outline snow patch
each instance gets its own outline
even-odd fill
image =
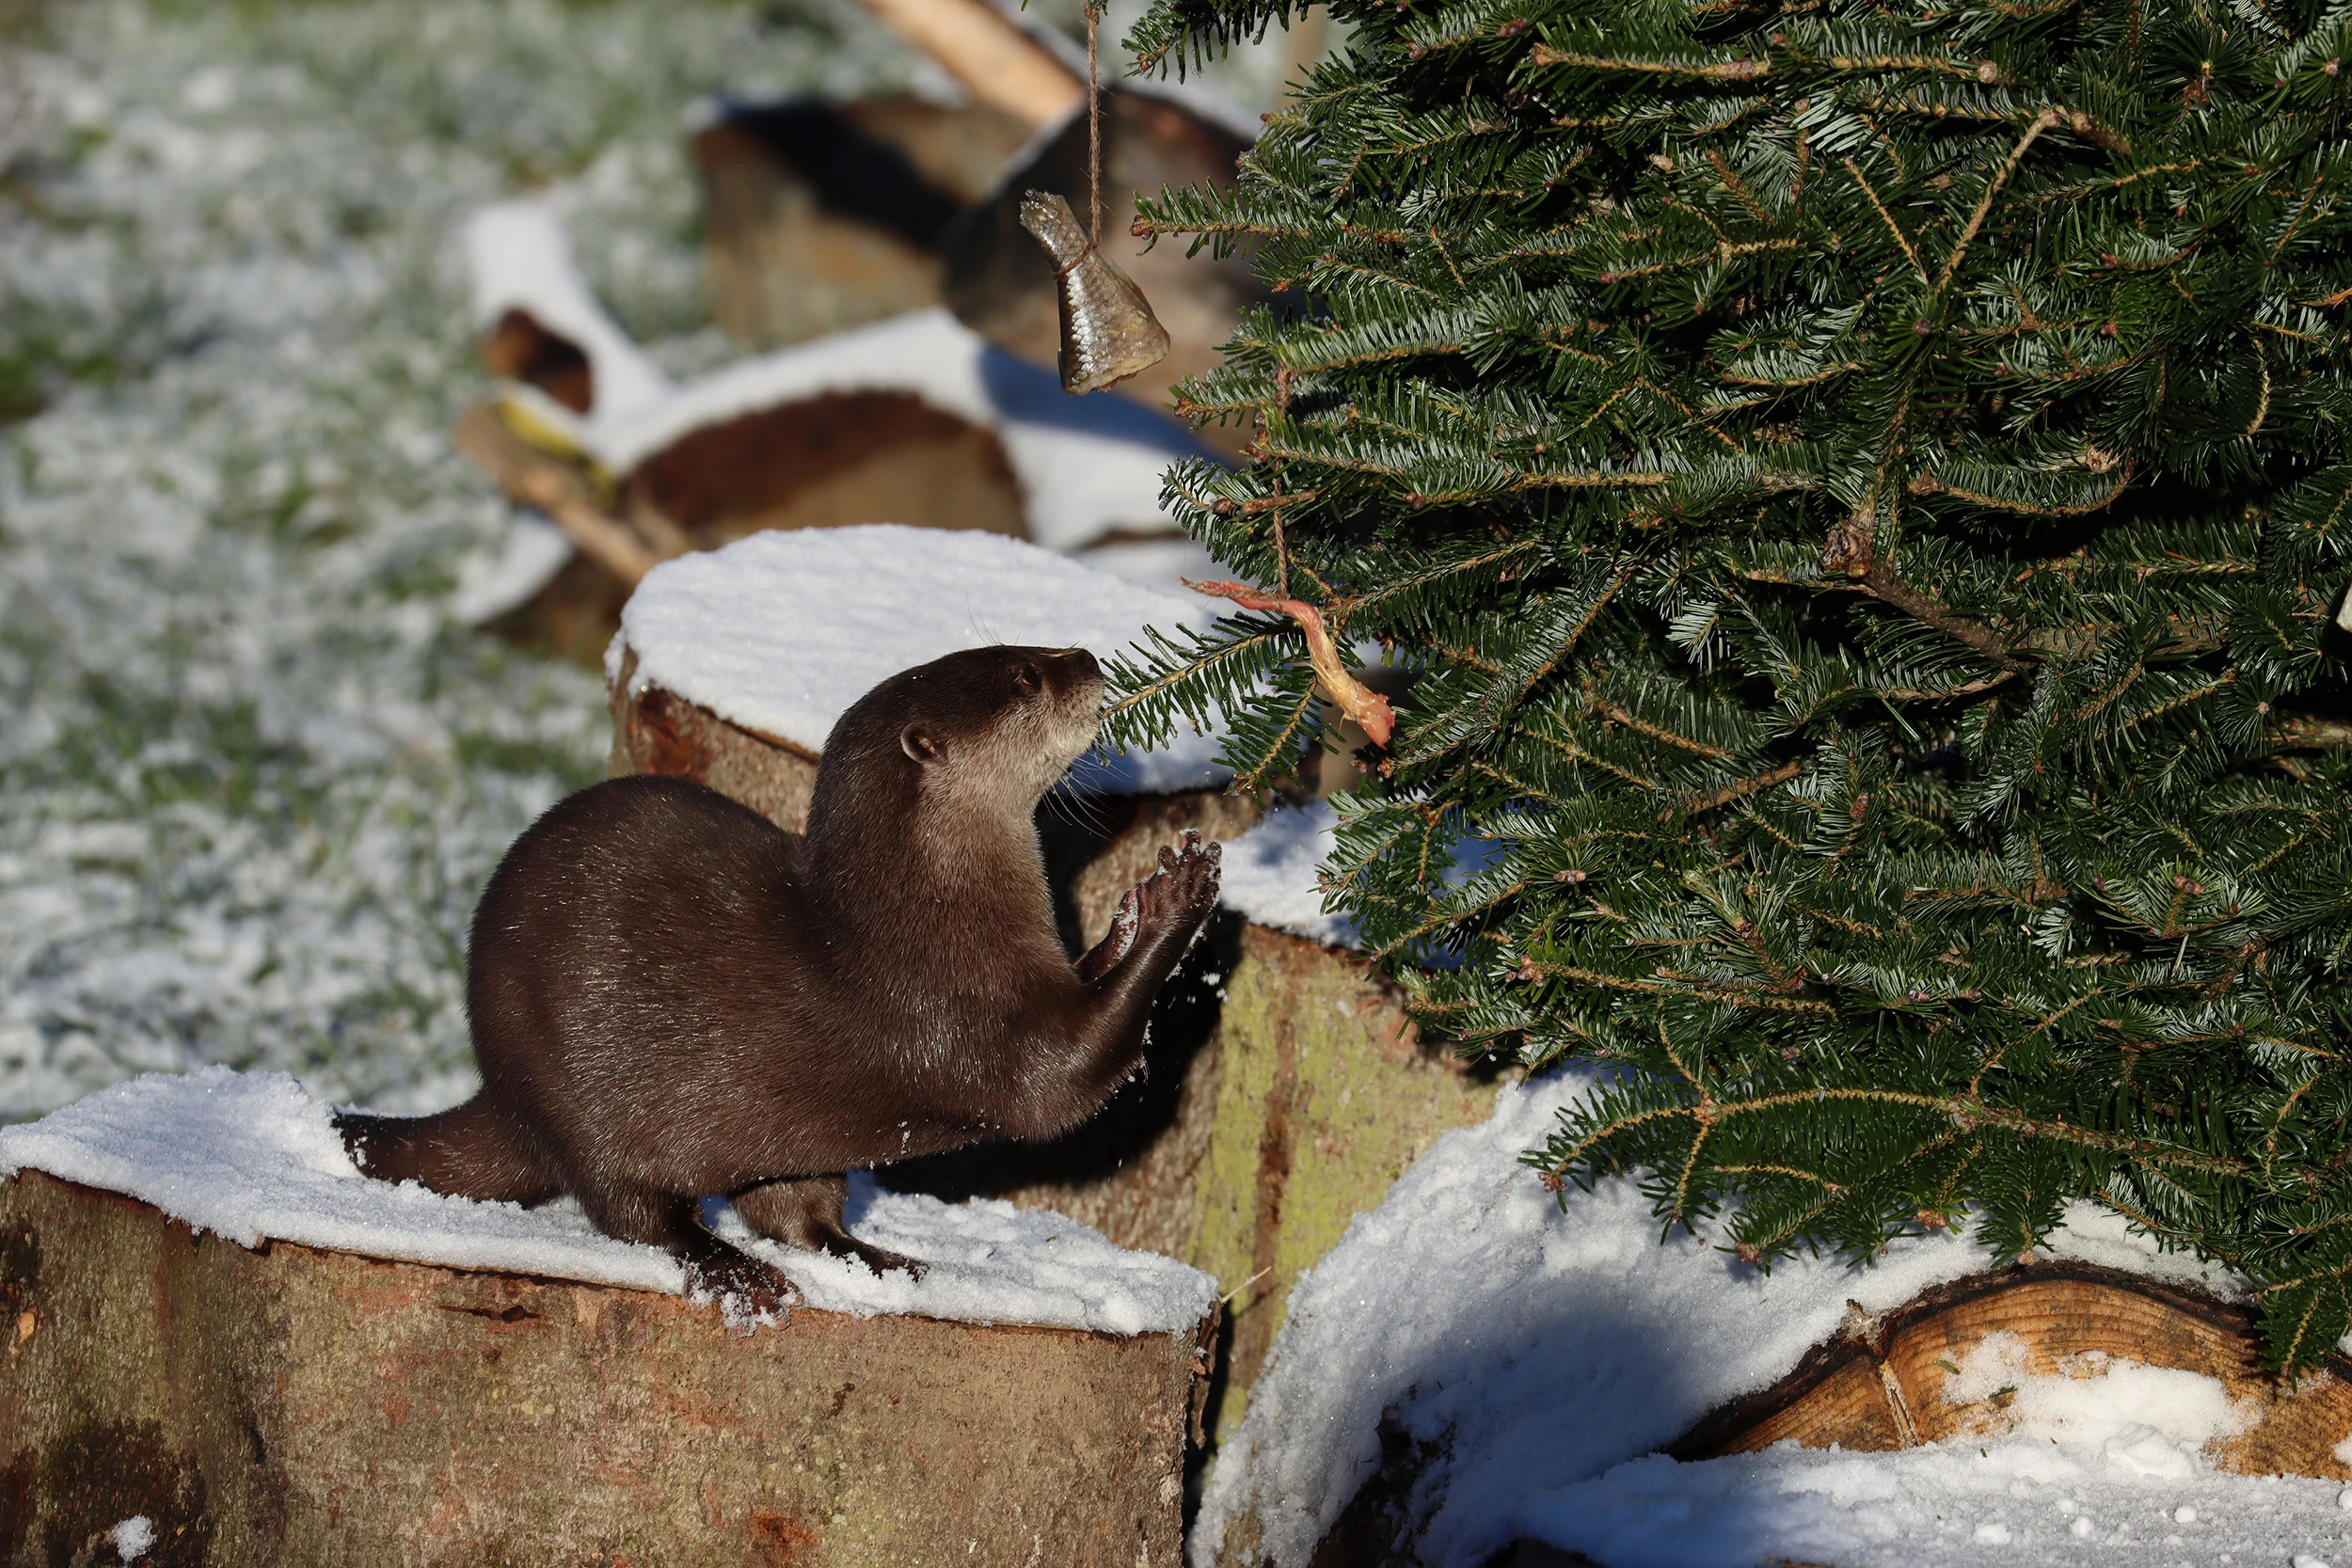
[[[1436,1567],[1480,1564],[1524,1529],[1621,1568],[1646,1562],[1848,1561],[1792,1526],[1782,1537],[1756,1533],[1777,1497],[1852,1496],[1854,1540],[1919,1510],[1916,1501],[1863,1506],[1931,1461],[1915,1456],[1756,1455],[1688,1467],[1642,1458],[1723,1402],[1768,1386],[1838,1328],[1850,1297],[1873,1313],[1993,1263],[1988,1252],[1953,1232],[1899,1238],[1867,1269],[1822,1257],[1785,1259],[1767,1276],[1701,1239],[1677,1235],[1662,1243],[1648,1201],[1631,1181],[1611,1181],[1560,1203],[1518,1160],[1600,1076],[1581,1068],[1502,1090],[1490,1122],[1444,1136],[1295,1286],[1267,1367],[1208,1479],[1191,1551],[1197,1568],[1214,1563],[1231,1524],[1254,1513],[1264,1562],[1300,1565],[1380,1458],[1383,1416],[1439,1452],[1414,1497],[1421,1560]],[[2034,1408],[2068,1424],[2069,1444],[2003,1437],[2104,1487],[2144,1487],[2137,1513],[2177,1504],[2178,1461],[2218,1500],[2236,1481],[2210,1475],[2192,1449],[2233,1418],[2217,1388],[2184,1373],[2117,1366],[2104,1381],[2127,1397],[2110,1420],[2074,1403],[2073,1388],[2036,1392]],[[2202,1277],[2193,1260],[2157,1255],[2108,1212],[2077,1204],[2051,1250],[2181,1281]],[[1967,1544],[1977,1523],[1995,1522],[2026,1540],[2024,1519],[1980,1513],[1953,1527]],[[1685,1538],[1671,1522],[1721,1516],[1724,1523]],[[1994,1389],[2014,1379],[1990,1361],[1975,1369]],[[2027,1471],[1984,1481],[1995,1493]]]
[[[632,691],[656,685],[745,727],[819,753],[834,722],[861,695],[890,674],[961,649],[993,643],[1087,648],[1104,661],[1139,639],[1144,626],[1206,627],[1217,613],[1214,605],[1132,583],[1032,545],[982,531],[872,527],[757,532],[719,550],[676,558],[649,572],[623,610],[621,640],[638,657]],[[1221,784],[1230,774],[1215,763],[1216,742],[1204,736],[1182,736],[1166,750],[1082,758],[1072,778],[1078,788],[1107,793],[1164,793]]]
[[[145,1514],[135,1514],[112,1526],[109,1534],[122,1562],[132,1562],[147,1553],[155,1544],[156,1533],[152,1520]]]
[[[594,380],[593,419],[599,426],[665,396],[669,381],[601,306],[580,274],[562,227],[541,202],[515,201],[494,204],[474,214],[465,226],[463,240],[472,283],[471,312],[476,330],[486,330],[511,309],[522,309],[547,330],[570,341],[589,357]]]
[[[217,1065],[184,1075],[150,1074],[102,1091],[33,1123],[0,1129],[0,1177],[27,1168],[140,1199],[194,1227],[252,1248],[267,1239],[427,1264],[503,1271],[679,1293],[684,1284],[678,1260],[661,1250],[603,1236],[569,1199],[535,1209],[469,1200],[368,1179],[355,1166],[331,1123],[332,1110],[280,1072],[243,1074]],[[718,1205],[719,1230],[793,1276],[811,1307],[866,1316],[891,1314],[1075,1328],[1124,1336],[1190,1329],[1208,1310],[1218,1291],[1213,1277],[1166,1257],[1125,1250],[1066,1217],[986,1200],[950,1205],[927,1196],[888,1193],[857,1172],[848,1219],[862,1239],[931,1264],[921,1280],[753,1239],[731,1211]]]
[[[528,601],[569,562],[575,552],[569,538],[542,514],[528,508],[514,509],[496,555],[470,555],[461,563],[458,580],[447,605],[451,615],[462,624],[476,625],[494,619]]]
[[[2142,1479],[2122,1474],[2096,1459],[2039,1438],[2016,1437],[1987,1443],[1934,1444],[1899,1452],[1862,1454],[1781,1444],[1763,1451],[1691,1465],[1651,1454],[1615,1466],[1591,1481],[1531,1495],[1516,1513],[1518,1531],[1621,1568],[1756,1568],[1775,1560],[1836,1563],[1841,1568],[2002,1568],[2014,1564],[2268,1563],[2313,1560],[2301,1549],[2352,1540],[2331,1481],[2230,1475],[2201,1467],[2189,1475]]]
[[[1242,836],[1224,845],[1219,902],[1252,922],[1334,946],[1359,946],[1355,922],[1343,915],[1325,912],[1319,870],[1335,850],[1336,813],[1327,800],[1297,807],[1278,807]]]
[[[2198,1471],[2200,1451],[2210,1439],[2245,1431],[2254,1414],[2236,1405],[2219,1381],[2183,1370],[2153,1367],[2095,1352],[2065,1358],[2054,1372],[2038,1370],[2026,1342],[2012,1332],[1990,1334],[1964,1355],[1941,1394],[1946,1402],[1959,1404],[2002,1400],[2000,1407],[1977,1417],[1975,1436],[2035,1436],[2079,1457],[2130,1475],[2185,1480]]]

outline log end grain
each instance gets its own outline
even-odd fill
[[[2186,1370],[2217,1381],[2244,1418],[2244,1429],[2211,1439],[2204,1456],[2223,1470],[2352,1481],[2352,1469],[2334,1450],[2352,1431],[2352,1363],[2337,1354],[2292,1384],[2263,1370],[2251,1308],[2177,1285],[2084,1263],[2053,1260],[1977,1275],[1938,1287],[1886,1313],[1850,1320],[1849,1331],[1817,1348],[1780,1383],[1711,1412],[1666,1451],[1692,1460],[1760,1449],[1779,1441],[1878,1452],[1920,1442],[2002,1435],[2013,1423],[2003,1392],[1980,1399],[1961,1399],[1955,1380],[1964,1360],[1996,1334],[2013,1337],[2012,1350],[2032,1375],[2094,1378],[2124,1362]]]

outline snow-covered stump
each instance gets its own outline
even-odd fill
[[[1178,1561],[1186,1427],[1214,1286],[1178,1264],[1120,1252],[1072,1226],[911,1197],[871,1199],[851,1224],[932,1261],[924,1282],[874,1276],[809,1256],[781,1258],[812,1301],[782,1327],[733,1338],[716,1312],[657,1288],[674,1259],[595,1235],[576,1215],[477,1204],[367,1180],[339,1157],[326,1112],[284,1077],[206,1073],[137,1080],[0,1140],[0,1240],[7,1353],[0,1364],[0,1564],[118,1560],[105,1532],[143,1516],[159,1563],[476,1564],[485,1562],[774,1564],[1052,1563],[1170,1568]],[[388,1250],[514,1259],[515,1270],[441,1266],[290,1241],[287,1231]],[[42,1165],[142,1189],[163,1206],[43,1172]],[[1003,1323],[1007,1309],[1042,1302],[1047,1327]],[[995,1323],[917,1315],[928,1307],[998,1318]],[[149,1134],[184,1129],[174,1148]]]
[[[981,1195],[1071,1215],[1125,1246],[1168,1253],[1216,1275],[1231,1294],[1217,1429],[1230,1431],[1271,1344],[1290,1288],[1442,1132],[1485,1121],[1493,1108],[1495,1083],[1419,1042],[1394,994],[1350,948],[1344,924],[1322,913],[1314,879],[1331,820],[1327,807],[1263,811],[1254,799],[1226,795],[1204,741],[1170,752],[1114,757],[1090,768],[1085,800],[1041,816],[1050,873],[1077,944],[1100,937],[1119,898],[1186,827],[1226,842],[1224,913],[1162,1001],[1146,1075],[1086,1126],[1052,1144],[991,1146],[890,1169],[891,1185],[954,1197]],[[660,567],[630,604],[608,664],[613,726],[612,770],[693,777],[796,831],[804,821],[825,732],[862,690],[894,671],[981,641],[1083,645],[1106,657],[1139,637],[1142,626],[1197,624],[1215,610],[1016,544],[879,529],[758,540]]]
[[[999,352],[940,308],[925,309],[732,363],[685,384],[673,384],[606,313],[580,274],[561,228],[540,203],[511,201],[481,211],[466,229],[474,321],[501,392],[455,431],[459,449],[521,509],[500,555],[468,563],[456,595],[462,616],[518,641],[592,658],[612,635],[624,596],[653,562],[760,531],[890,521],[945,531],[985,530],[1089,555],[1125,573],[1164,580],[1209,562],[1157,510],[1161,476],[1170,461],[1203,450],[1200,442],[1168,417],[1120,399],[1073,402],[1052,373]],[[907,123],[932,115],[920,104],[843,114],[931,145],[916,162],[948,178],[975,147]]]

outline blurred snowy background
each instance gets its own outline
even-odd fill
[[[467,322],[458,228],[483,203],[530,192],[561,216],[595,291],[667,372],[695,375],[736,353],[708,324],[684,117],[706,95],[954,93],[939,70],[892,40],[851,3],[562,5],[549,0],[345,0],[317,4],[91,0],[9,13],[0,43],[0,1120],[33,1117],[132,1073],[212,1063],[292,1069],[319,1095],[399,1109],[449,1103],[472,1084],[462,1008],[463,932],[480,885],[508,842],[542,808],[601,772],[608,726],[596,678],[471,633],[451,609],[460,574],[498,548],[506,508],[448,444],[450,419],[487,388]],[[1274,101],[1288,52],[1273,47],[1222,73],[1228,96],[1253,109]]]

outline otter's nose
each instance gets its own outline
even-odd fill
[[[1063,656],[1082,676],[1099,678],[1101,673],[1099,663],[1090,652],[1081,647],[1071,649]]]

